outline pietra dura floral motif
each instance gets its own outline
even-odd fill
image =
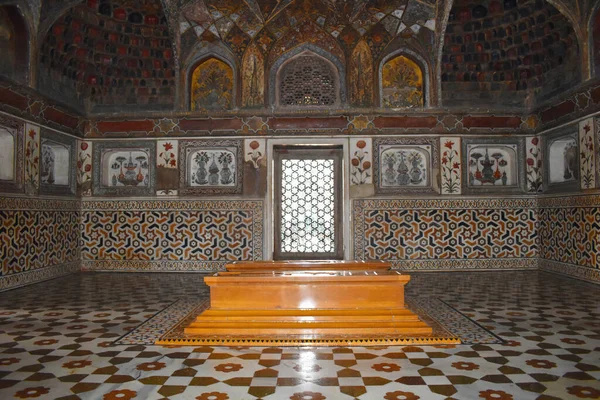
[[[94,145],[94,162],[96,166],[94,170],[94,194],[99,195],[133,195],[154,194],[155,180],[155,163],[156,143],[151,141],[127,142],[99,142]]]
[[[183,141],[179,142],[180,150],[180,194],[227,194],[242,193],[242,173],[243,169],[242,140],[209,140]]]
[[[438,159],[438,140],[430,139],[398,138],[400,139],[376,138],[373,146],[375,154],[375,169],[374,173],[376,193],[418,192],[434,192],[431,175],[432,169],[437,167]]]
[[[77,141],[77,174],[78,192],[83,196],[91,196],[92,192],[91,190],[92,176],[92,150],[93,142],[89,141]]]
[[[230,109],[233,104],[233,95],[234,85],[233,70],[229,65],[222,61],[215,58],[209,58],[198,65],[194,70],[191,76],[191,91],[190,95],[191,103],[191,111],[225,110]]]
[[[543,180],[542,173],[542,152],[540,144],[540,138],[536,136],[537,137],[526,137],[526,163],[527,185],[527,190],[532,193],[541,192],[543,188],[542,184]]]
[[[352,155],[350,162],[351,164],[351,171],[350,176],[352,185],[372,184],[373,181],[372,176],[372,138],[352,138],[350,140]]]
[[[178,140],[161,140],[157,142],[157,172],[157,195],[176,195],[178,187]]]
[[[581,185],[581,189],[593,189],[596,185],[595,151],[594,134],[594,118],[589,118],[579,123],[579,137],[580,159]]]
[[[461,170],[462,166],[461,157],[461,137],[440,137],[441,149],[441,158],[440,162],[441,176],[441,190],[442,194],[460,194],[462,185],[461,178]]]
[[[39,142],[40,138],[40,130],[39,126],[33,125],[28,123],[25,128],[26,132],[25,151],[25,189],[27,194],[36,194],[39,187],[39,183],[40,147]]]

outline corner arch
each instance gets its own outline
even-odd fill
[[[14,80],[23,84],[30,84],[31,65],[30,61],[31,51],[31,41],[30,26],[26,17],[20,8],[15,5],[4,5],[0,7],[0,50],[3,55],[3,60],[0,67],[0,73]]]
[[[401,48],[385,56],[380,62],[378,70],[378,77],[379,95],[378,99],[380,107],[383,107],[383,69],[386,63],[400,56],[404,56],[417,65],[421,70],[423,77],[423,108],[427,108],[431,106],[431,75],[428,63],[421,55],[407,48]]]
[[[269,104],[273,107],[277,107],[277,76],[282,66],[297,56],[304,54],[311,54],[325,60],[337,69],[338,78],[340,106],[345,105],[347,101],[346,74],[345,66],[336,56],[317,46],[310,43],[305,43],[290,50],[282,55],[274,62],[269,71]]]

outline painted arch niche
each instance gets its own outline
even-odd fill
[[[234,77],[232,68],[225,62],[213,57],[200,62],[193,70],[191,75],[190,96],[190,107],[191,111],[212,111],[227,110],[232,108],[233,102]]]
[[[0,74],[10,77],[24,83],[27,81],[29,43],[28,30],[25,21],[17,7],[13,6],[2,6],[0,9],[0,51],[2,55],[2,60],[0,63]]]
[[[410,58],[404,54],[400,54],[390,59],[383,65],[381,73],[381,105],[386,108],[420,108],[424,107],[424,101],[425,97],[423,72],[420,66]]]
[[[264,56],[254,42],[245,52],[242,64],[242,83],[243,87],[242,91],[243,107],[262,107],[264,104],[264,87],[265,85]]]
[[[350,76],[351,80],[350,97],[352,105],[361,107],[362,106],[370,106],[372,101],[373,85],[373,62],[370,48],[369,47],[364,40],[357,45],[352,54],[350,61]]]

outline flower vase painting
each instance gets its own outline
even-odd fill
[[[236,186],[236,157],[234,152],[224,149],[213,150],[209,149],[201,149],[190,154],[190,186],[194,187],[213,186],[220,187],[218,186],[232,187]]]
[[[559,138],[551,142],[549,148],[548,154],[549,166],[549,184],[572,182],[579,181],[579,164],[578,166],[579,154],[578,145],[576,135]]]
[[[428,186],[428,163],[429,153],[424,149],[416,146],[414,147],[406,146],[408,147],[391,147],[382,151],[380,159],[381,165],[380,171],[381,175],[380,179],[381,187],[416,186],[421,187]]]
[[[68,145],[47,140],[42,140],[41,153],[41,167],[40,171],[41,183],[47,185],[68,186],[70,183],[70,159],[71,149]]]
[[[467,160],[469,169],[468,174],[468,187],[474,187],[494,186],[505,187],[513,187],[518,186],[517,165],[517,145],[470,145],[467,147],[468,155]]]
[[[111,154],[108,159],[108,163],[110,170],[108,178],[107,186],[120,187],[127,187],[148,186],[149,180],[148,169],[149,171],[148,159],[148,155],[145,151],[133,150],[131,151],[116,151]]]

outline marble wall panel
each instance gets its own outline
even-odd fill
[[[462,190],[462,179],[461,179],[463,164],[462,166],[461,143],[461,137],[440,137],[440,144],[441,152],[440,157],[441,185],[441,193],[444,195],[460,195]]]
[[[580,181],[581,189],[594,189],[596,186],[596,162],[595,158],[596,154],[595,149],[595,139],[594,135],[595,131],[594,126],[595,118],[589,118],[579,122],[579,150]]]

